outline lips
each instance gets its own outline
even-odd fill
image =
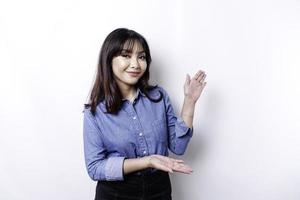
[[[129,72],[127,73],[139,74],[141,73],[139,72]]]
[[[138,76],[141,72],[127,72],[129,75],[134,76]]]

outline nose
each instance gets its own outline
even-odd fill
[[[131,60],[130,61],[130,66],[133,68],[139,68],[140,66],[138,60],[138,59],[136,56],[132,56]]]

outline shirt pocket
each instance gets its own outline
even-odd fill
[[[167,133],[166,120],[162,118],[160,119],[156,119],[151,123],[152,127],[152,129],[154,133],[156,140],[162,142],[166,142],[167,140]]]

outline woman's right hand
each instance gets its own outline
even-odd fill
[[[147,157],[149,167],[154,168],[168,172],[174,173],[173,172],[173,171],[189,174],[193,172],[192,168],[185,164],[183,160],[176,159],[165,156],[154,154],[156,155],[151,155]]]

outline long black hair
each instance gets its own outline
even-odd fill
[[[135,87],[140,89],[150,100],[154,102],[158,102],[162,99],[163,95],[160,90],[160,97],[157,99],[152,99],[147,93],[157,87],[157,85],[153,86],[148,84],[150,73],[149,75],[149,70],[151,62],[151,56],[149,47],[147,42],[145,38],[140,34],[132,30],[125,28],[118,28],[113,31],[107,36],[102,45],[100,52],[98,65],[95,79],[90,95],[88,104],[84,104],[85,108],[91,107],[91,111],[93,115],[95,115],[97,106],[100,102],[104,100],[105,102],[107,113],[113,114],[117,114],[120,109],[122,105],[122,95],[118,86],[113,76],[112,65],[112,59],[115,57],[120,55],[126,42],[126,49],[132,50],[136,41],[142,46],[144,51],[145,51],[146,57],[147,68],[143,75],[138,81],[135,86]]]

